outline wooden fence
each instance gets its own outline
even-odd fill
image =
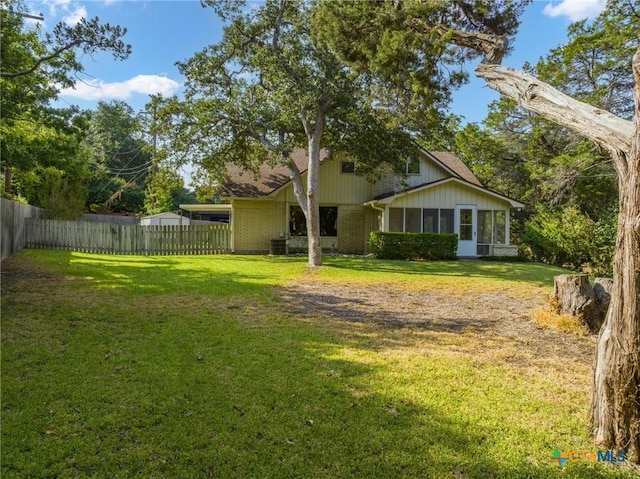
[[[21,249],[24,245],[24,235],[25,237],[24,224],[25,218],[38,218],[45,210],[25,204],[9,200],[4,198],[0,198],[0,259],[4,259]]]
[[[34,220],[26,219],[25,246],[29,248],[58,249],[92,253],[115,254],[164,255],[183,255],[222,254],[231,252],[230,238],[231,234],[230,225],[146,226],[50,220]]]

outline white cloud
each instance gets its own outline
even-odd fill
[[[562,0],[559,4],[555,5],[551,3],[547,4],[543,11],[544,14],[551,17],[566,16],[573,22],[585,19],[586,18],[594,18],[604,10],[606,5],[606,0]]]
[[[154,75],[138,75],[130,79],[122,82],[116,82],[110,83],[99,80],[92,80],[85,82],[77,82],[74,88],[66,88],[61,90],[60,95],[62,96],[85,100],[94,100],[117,99],[124,100],[129,98],[134,94],[144,94],[149,95],[156,94],[160,94],[164,96],[169,96],[175,93],[180,86],[178,82],[165,77]]]
[[[87,10],[84,6],[77,6],[76,9],[64,17],[63,20],[67,25],[73,26],[80,22],[81,19],[84,18],[86,19],[88,17]]]
[[[49,15],[53,17],[57,16],[58,12],[58,8],[61,8],[63,11],[68,12],[70,4],[71,4],[71,0],[46,0],[42,3],[47,6],[48,6],[49,10]]]

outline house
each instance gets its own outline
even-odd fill
[[[322,154],[319,178],[322,250],[345,253],[364,253],[368,251],[370,231],[455,233],[459,236],[458,255],[462,257],[475,257],[483,255],[516,255],[518,249],[510,244],[510,209],[524,207],[522,203],[485,188],[456,154],[445,152],[430,152],[422,150],[419,156],[406,162],[407,176],[403,179],[391,174],[375,183],[355,174],[354,163],[335,155]],[[262,165],[256,175],[233,165],[228,167],[228,179],[220,195],[232,205],[232,249],[237,253],[268,253],[273,239],[287,239],[289,251],[304,250],[306,246],[306,227],[304,218],[295,198],[287,167]],[[296,149],[291,156],[306,180],[307,157],[304,149]]]

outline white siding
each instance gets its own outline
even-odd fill
[[[404,195],[394,200],[388,207],[417,208],[454,208],[459,204],[465,204],[476,205],[478,209],[509,210],[510,206],[507,202],[483,193],[472,188],[453,182],[447,182],[447,183],[410,194]]]
[[[420,175],[409,175],[405,178],[403,183],[401,178],[399,178],[391,172],[375,184],[374,189],[373,196],[379,195],[392,192],[398,192],[408,187],[413,187],[437,181],[443,179],[453,176],[441,167],[421,156],[420,159]]]
[[[345,174],[341,173],[341,160],[337,157],[323,163],[320,169],[319,180],[319,194],[320,204],[324,205],[355,204],[361,204],[371,199],[373,188],[371,184],[364,178],[355,174]],[[296,204],[296,199],[293,190],[293,186],[290,182],[285,188],[286,194],[286,201]],[[306,173],[302,175],[306,187],[306,180],[307,176]]]

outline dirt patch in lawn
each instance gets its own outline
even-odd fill
[[[371,338],[371,344],[380,348],[416,347],[424,349],[437,348],[456,354],[463,354],[480,361],[507,364],[520,368],[547,369],[550,365],[559,372],[587,373],[591,369],[596,340],[596,336],[578,336],[538,327],[531,319],[532,310],[545,304],[545,294],[542,289],[519,295],[509,292],[464,292],[409,288],[393,284],[340,284],[302,280],[286,285],[282,295],[288,312],[301,320],[312,322],[348,334]]]

